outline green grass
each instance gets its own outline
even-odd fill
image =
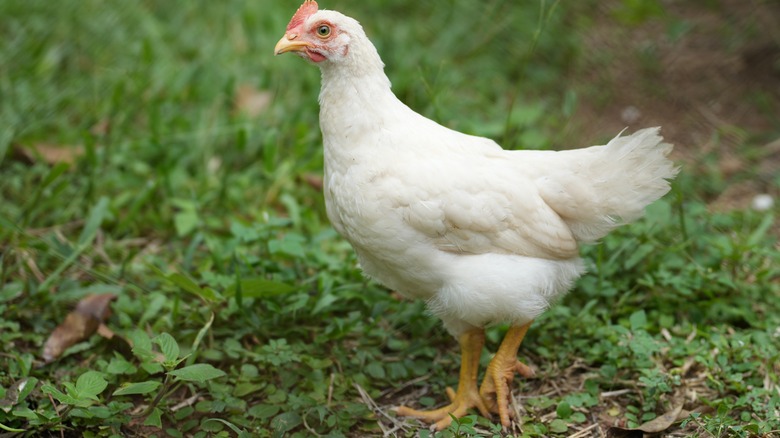
[[[320,192],[310,179],[322,169],[317,117],[318,71],[291,56],[274,58],[271,50],[298,4],[287,2],[132,2],[9,0],[0,3],[0,368],[0,429],[33,436],[87,436],[382,435],[382,427],[393,428],[391,406],[414,399],[427,406],[444,402],[444,386],[457,383],[457,345],[419,303],[402,301],[360,275],[351,249],[328,225]],[[705,202],[729,184],[715,165],[684,168],[669,197],[650,208],[647,218],[583,250],[590,272],[567,298],[536,322],[520,354],[536,367],[538,378],[517,382],[523,405],[522,430],[526,436],[565,436],[596,422],[606,429],[608,414],[633,426],[661,414],[682,399],[693,413],[677,429],[694,436],[771,435],[779,430],[780,261],[773,212],[710,212]],[[493,137],[510,147],[556,147],[581,91],[563,85],[583,58],[576,32],[589,10],[562,2],[367,2],[323,1],[321,6],[348,12],[361,20],[383,56],[396,93],[417,110],[456,129]],[[53,363],[42,362],[45,340],[81,298],[96,293],[117,294],[107,326],[118,335],[111,341],[96,335],[72,347]],[[235,96],[242,85],[273,95],[273,101],[256,117],[235,110]],[[495,434],[500,428],[483,418],[467,417],[442,435]],[[32,150],[43,143],[68,151],[83,150],[73,165],[51,163]],[[768,133],[749,133],[744,155],[749,157]],[[395,432],[405,437],[428,432],[412,420]],[[494,351],[502,328],[490,329],[488,346]],[[361,390],[380,407],[368,407]],[[626,390],[610,398],[601,394]]]

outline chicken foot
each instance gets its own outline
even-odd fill
[[[503,427],[510,427],[509,401],[511,392],[511,385],[515,372],[524,377],[531,377],[535,374],[532,369],[517,359],[517,352],[532,322],[532,321],[520,326],[512,326],[506,334],[497,352],[488,365],[479,393],[483,401],[491,412],[498,413]]]
[[[417,418],[429,423],[435,423],[436,430],[441,430],[449,426],[452,420],[451,415],[457,418],[464,416],[470,408],[477,408],[483,416],[489,417],[489,412],[477,387],[477,377],[481,352],[484,345],[484,329],[473,329],[462,334],[459,338],[459,342],[461,350],[461,364],[457,392],[447,387],[447,393],[451,401],[449,405],[442,408],[428,411],[422,410],[417,410],[402,406],[397,409],[397,415]]]

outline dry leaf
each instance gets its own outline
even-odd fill
[[[74,164],[77,159],[84,154],[84,150],[83,146],[77,145],[60,145],[44,143],[29,145],[24,147],[17,146],[17,152],[31,162],[42,161],[52,165],[60,163]]]
[[[108,293],[87,296],[80,301],[74,310],[67,315],[64,322],[55,329],[45,343],[43,351],[43,358],[47,364],[56,359],[68,348],[76,343],[89,337],[100,327],[102,323],[110,314],[110,309],[109,305],[112,300],[116,299],[116,295]]]
[[[665,431],[673,424],[679,420],[688,416],[689,414],[686,410],[686,415],[681,415],[683,411],[684,400],[680,399],[675,404],[671,410],[635,428],[611,427],[607,429],[607,438],[642,438],[645,433],[652,434],[656,434]]]
[[[97,319],[101,322],[110,316],[111,312],[109,305],[111,301],[115,300],[117,296],[110,293],[103,294],[90,295],[80,300],[76,307],[75,311],[90,315]]]
[[[96,123],[90,128],[90,132],[94,135],[98,136],[102,136],[106,135],[110,132],[111,128],[111,123],[110,119],[105,118],[100,120]]]
[[[11,411],[16,404],[18,403],[20,394],[23,393],[26,387],[31,380],[35,383],[36,379],[27,377],[17,381],[7,389],[5,397],[0,400],[0,410],[1,410],[7,413]],[[26,391],[29,393],[30,390]]]
[[[119,353],[128,360],[133,357],[132,349],[132,345],[131,341],[123,337],[118,335],[114,335],[113,337],[107,338],[107,347],[111,350]],[[106,337],[98,328],[98,332],[101,336]],[[101,324],[101,328],[105,326]]]
[[[267,91],[259,90],[253,86],[248,84],[245,84],[238,87],[236,91],[234,108],[236,112],[245,114],[251,117],[255,117],[259,115],[268,108],[272,100],[272,93]]]
[[[304,183],[308,185],[318,191],[321,191],[323,186],[323,178],[321,174],[309,173],[304,173],[301,177]]]
[[[115,335],[115,333],[108,327],[104,324],[101,323],[98,327],[97,329],[97,333],[102,337],[106,338],[107,339],[112,339]]]

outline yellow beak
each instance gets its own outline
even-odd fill
[[[284,35],[278,42],[275,47],[274,51],[274,55],[278,55],[283,53],[292,51],[295,52],[303,51],[307,47],[311,46],[311,43],[303,41],[296,41],[288,39],[287,35]]]

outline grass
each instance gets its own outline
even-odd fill
[[[318,72],[297,59],[270,55],[296,5],[288,2],[132,2],[8,0],[0,5],[0,290],[0,427],[6,433],[34,436],[311,436],[368,436],[396,427],[390,406],[411,402],[428,407],[444,401],[444,386],[456,384],[456,344],[418,302],[404,302],[359,274],[352,251],[327,223],[317,181],[322,162],[317,116]],[[538,378],[517,382],[522,436],[595,436],[612,424],[639,425],[682,403],[689,413],[671,431],[688,436],[770,436],[779,432],[780,261],[773,211],[712,212],[707,203],[730,185],[713,156],[705,156],[701,165],[685,167],[669,196],[649,209],[647,218],[583,250],[590,272],[570,295],[536,322],[520,354],[537,369]],[[415,109],[456,129],[493,137],[510,147],[550,148],[561,142],[582,90],[562,85],[589,54],[581,52],[576,30],[588,25],[588,6],[546,1],[510,2],[334,2],[321,5],[360,17],[384,58],[395,92]],[[79,342],[50,364],[42,360],[43,344],[81,298],[100,293],[116,294],[106,326],[117,335],[111,340],[96,335]],[[488,420],[469,415],[441,436],[494,435],[501,429]],[[746,133],[742,155],[752,157],[763,140],[780,132],[779,124],[770,132]],[[407,421],[393,432],[400,436],[429,435],[417,422]],[[488,331],[489,348],[496,349],[502,327]],[[642,11],[637,2],[624,2],[632,21]],[[235,104],[243,97],[260,102],[255,109]]]

